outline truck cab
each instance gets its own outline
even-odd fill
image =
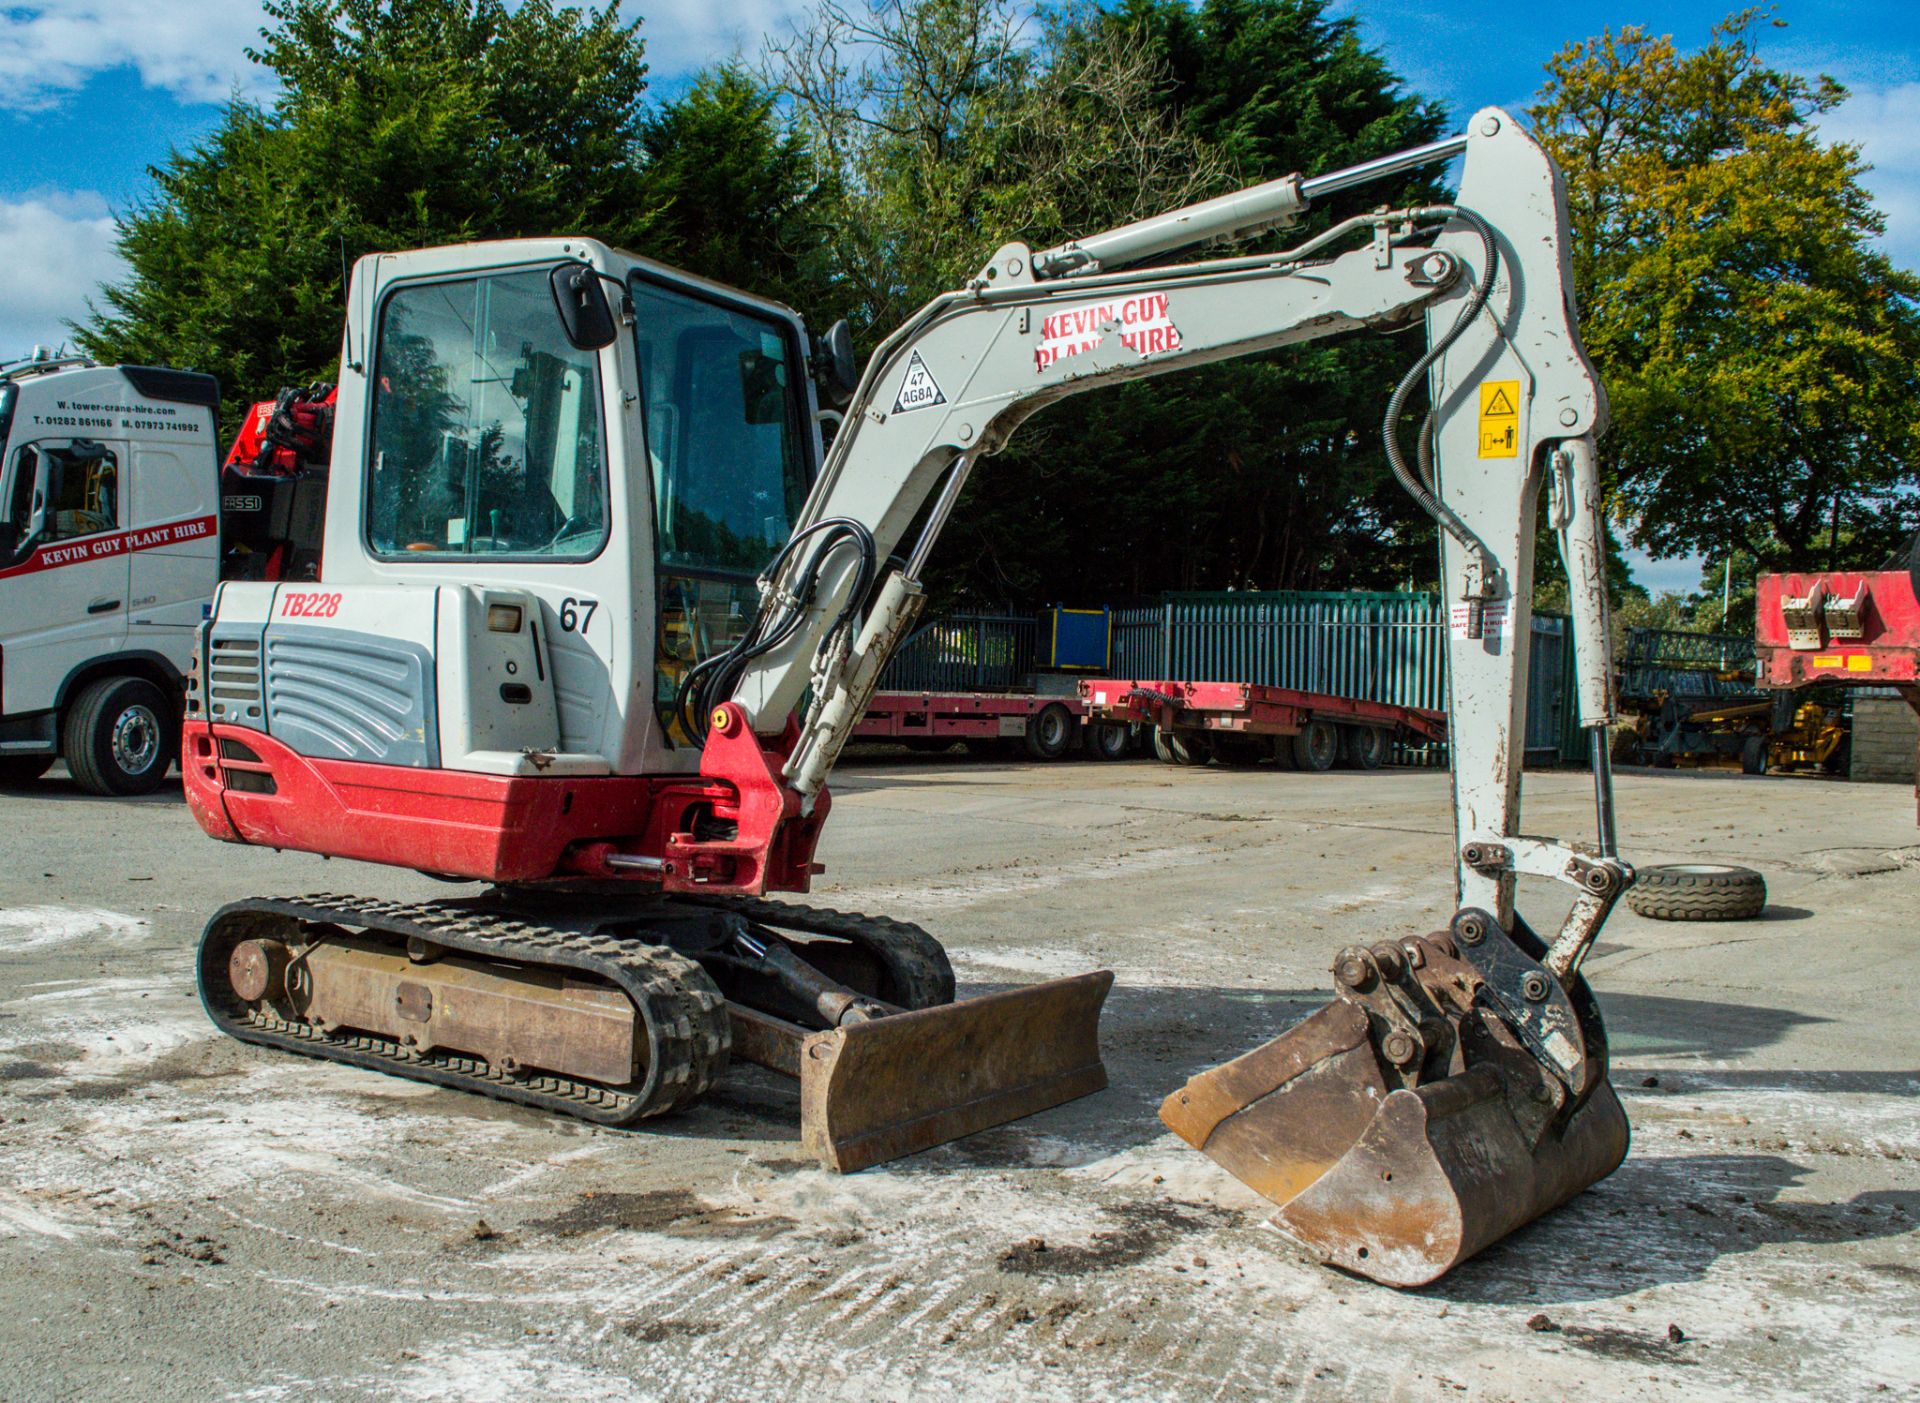
[[[63,757],[80,787],[99,794],[131,795],[158,788],[176,755],[183,683],[196,629],[218,582],[220,549],[216,382],[208,375],[167,369],[101,366],[83,358],[55,356],[40,348],[27,360],[0,366],[0,785],[31,781]]]

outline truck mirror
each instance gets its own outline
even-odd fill
[[[816,345],[815,372],[822,391],[834,406],[843,406],[851,400],[859,384],[859,369],[855,359],[850,324],[843,318],[833,324]]]
[[[550,274],[550,284],[557,313],[569,344],[580,351],[597,351],[612,345],[617,336],[616,322],[598,273],[592,267],[579,263],[561,263]]]

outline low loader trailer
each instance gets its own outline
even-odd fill
[[[1270,757],[1282,766],[1320,773],[1340,764],[1371,771],[1387,761],[1395,744],[1443,744],[1448,736],[1445,712],[1258,684],[1100,678],[1079,683],[1091,723],[1113,726],[1138,725],[1152,727],[1154,754],[1167,764],[1204,765],[1215,758],[1225,765],[1252,765]]]

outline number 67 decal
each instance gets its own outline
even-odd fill
[[[585,633],[598,606],[598,600],[582,598],[567,597],[562,600],[559,612],[560,625],[563,631]]]

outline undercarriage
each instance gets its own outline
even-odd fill
[[[732,1060],[756,1063],[800,1082],[803,1144],[828,1167],[850,1172],[1099,1090],[1107,1083],[1096,1045],[1097,1018],[1113,976],[1102,971],[955,1003],[953,970],[940,943],[911,923],[751,898],[668,898],[499,887],[480,897],[413,904],[339,895],[239,901],[221,909],[208,924],[198,953],[201,996],[215,1024],[239,1039],[537,1107],[604,1125],[626,1126],[692,1105],[723,1079]]]

